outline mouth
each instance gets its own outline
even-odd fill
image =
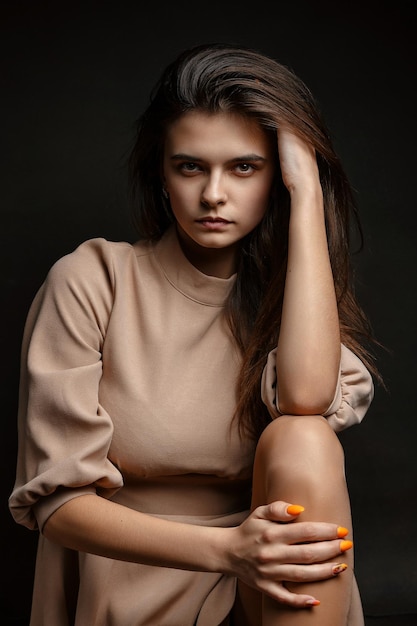
[[[222,223],[226,224],[230,223],[229,221],[225,219],[220,217],[215,217],[208,216],[195,220],[200,223]]]
[[[201,228],[207,232],[211,232],[222,231],[228,227],[231,223],[231,222],[221,217],[206,216],[197,220],[196,219],[196,223],[200,225]]]

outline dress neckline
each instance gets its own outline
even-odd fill
[[[225,301],[231,290],[236,279],[236,273],[227,279],[212,276],[205,274],[192,265],[185,255],[179,242],[176,228],[173,224],[163,235],[161,239],[154,245],[154,251],[155,257],[166,278],[174,288],[187,297],[200,303],[211,306],[223,306]]]

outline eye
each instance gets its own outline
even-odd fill
[[[234,168],[239,175],[248,175],[252,173],[255,169],[255,167],[250,163],[245,162],[241,162],[237,164],[236,164],[235,168]]]
[[[181,162],[178,166],[179,171],[185,174],[189,175],[201,171],[201,168],[197,163],[193,162]]]

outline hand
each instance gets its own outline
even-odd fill
[[[299,188],[313,185],[315,186],[320,185],[316,156],[314,148],[309,144],[285,128],[278,129],[278,151],[282,176],[284,184],[290,193]]]
[[[284,604],[301,608],[317,603],[311,595],[291,593],[284,585],[284,581],[293,582],[307,582],[323,580],[334,577],[338,572],[333,569],[340,564],[340,554],[351,547],[351,542],[342,543],[347,531],[333,523],[315,522],[305,522],[289,523],[298,517],[287,512],[288,503],[279,501],[256,508],[252,513],[240,526],[232,529],[233,537],[229,544],[232,573],[248,585]],[[331,564],[322,562],[334,558],[338,559]]]

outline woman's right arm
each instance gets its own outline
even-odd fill
[[[207,527],[170,521],[138,512],[96,495],[86,494],[69,500],[56,510],[45,523],[43,533],[51,541],[81,552],[88,552],[115,559],[157,566],[200,571],[219,572],[236,576],[249,585],[267,594],[281,602],[301,607],[314,600],[310,596],[290,593],[281,581],[318,580],[334,577],[333,567],[340,561],[342,532],[335,524],[321,523],[289,523],[297,517],[287,512],[288,503],[278,502],[257,508],[240,526],[229,528]],[[336,559],[334,563],[320,563],[329,559]]]

